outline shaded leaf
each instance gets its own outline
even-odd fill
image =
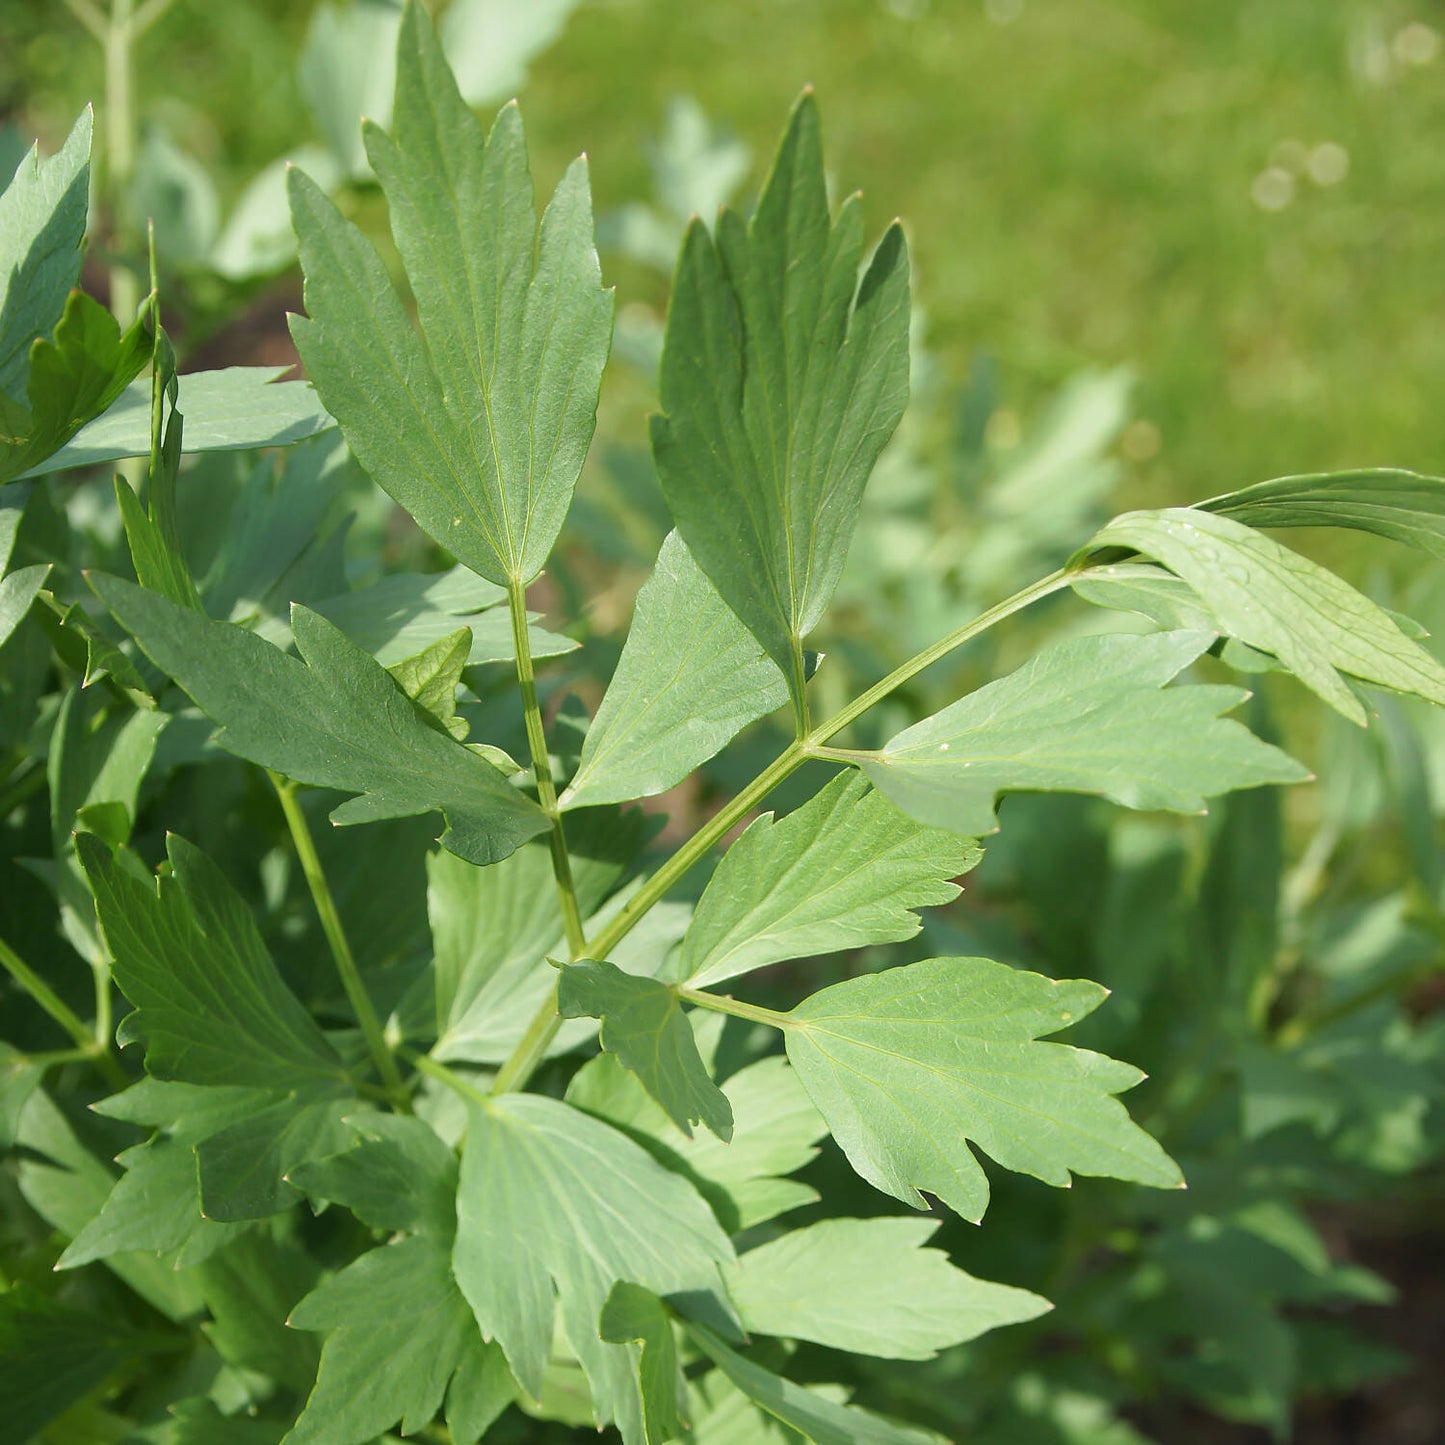
[[[290,196],[306,282],[307,318],[293,318],[292,331],[308,372],[365,469],[449,552],[493,582],[530,581],[540,572],[562,523],[592,434],[601,373],[610,346],[612,296],[601,288],[584,160],[568,168],[538,229],[533,220],[530,179],[519,112],[507,106],[488,137],[460,96],[423,6],[405,11],[399,40],[394,139],[373,125],[366,129],[366,149],[389,200],[393,231],[417,303],[423,337],[418,337],[376,251],[298,170],[290,172]]]
[[[468,730],[467,722],[457,716],[457,688],[471,648],[470,629],[460,628],[413,655],[389,666],[388,670],[409,697],[432,718],[449,735],[459,741],[464,740]]]
[[[560,801],[563,808],[653,796],[674,786],[714,755],[744,727],[787,703],[787,686],[781,674],[702,572],[675,531],[664,540],[653,573],[638,594],[634,617],[618,664],[584,742],[579,767]]]
[[[697,1323],[687,1322],[685,1327],[695,1344],[732,1382],[769,1415],[817,1445],[944,1445],[942,1438],[932,1432],[904,1426],[852,1406],[838,1404],[818,1392],[799,1386],[736,1353],[711,1331]]]
[[[671,1320],[658,1296],[629,1282],[619,1282],[611,1289],[599,1319],[598,1332],[603,1341],[616,1344],[639,1342],[638,1381],[643,1409],[644,1432],[647,1445],[662,1445],[685,1434],[687,1426],[679,1411],[679,1401],[685,1388]]]
[[[38,564],[17,569],[0,578],[0,648],[5,643],[26,615],[45,582],[51,569],[51,564]]]
[[[584,1016],[601,1019],[601,1044],[635,1074],[683,1133],[690,1137],[693,1123],[702,1122],[724,1141],[731,1139],[733,1118],[730,1105],[705,1068],[690,1023],[674,990],[660,981],[628,975],[611,963],[585,960],[564,967],[559,983],[558,1012],[565,1018]]]
[[[743,1254],[730,1277],[730,1291],[748,1331],[816,1342],[835,1349],[896,1359],[930,1359],[941,1349],[973,1339],[993,1329],[1035,1318],[1050,1308],[1047,1301],[1029,1291],[980,1280],[953,1266],[942,1250],[922,1247],[940,1221],[909,1218],[828,1219],[782,1235]]]
[[[1164,687],[1213,643],[1212,632],[1092,636],[1056,642],[1015,672],[985,686],[890,740],[863,769],[889,801],[921,821],[967,833],[996,831],[994,810],[999,793],[1022,790],[1097,793],[1131,808],[1202,813],[1206,797],[1235,789],[1305,780],[1307,770],[1237,722],[1218,715],[1244,701],[1248,693],[1229,686]]]
[[[653,417],[652,443],[662,487],[683,538],[703,571],[785,674],[796,698],[805,687],[800,642],[816,626],[839,579],[869,472],[904,411],[908,386],[908,262],[901,227],[890,227],[859,284],[863,237],[860,198],[850,197],[834,221],[829,218],[817,108],[809,92],[798,101],[751,222],[725,209],[718,220],[716,245],[700,219],[689,226],[675,277],[661,371],[662,416]]]
[[[39,340],[31,347],[27,391],[28,409],[12,403],[0,409],[0,484],[22,476],[69,442],[85,423],[106,412],[151,358],[151,339],[142,317],[123,334],[107,309],[80,291],[73,291],[50,340]]]
[[[1275,657],[1344,717],[1364,726],[1366,710],[1340,674],[1445,705],[1445,668],[1401,630],[1385,611],[1331,572],[1230,518],[1196,510],[1177,508],[1128,513],[1113,520],[1089,542],[1087,551],[1116,547],[1131,548],[1162,563],[1195,588],[1228,634]]]
[[[774,1055],[744,1067],[720,1085],[734,1116],[734,1136],[726,1143],[708,1132],[688,1138],[616,1058],[605,1054],[588,1062],[575,1074],[567,1090],[566,1101],[622,1129],[669,1168],[690,1178],[730,1235],[818,1199],[814,1189],[787,1176],[811,1162],[817,1155],[816,1142],[827,1134],[826,1126],[785,1058]]]
[[[958,896],[960,888],[949,880],[974,868],[983,855],[977,845],[936,827],[923,827],[900,814],[859,775],[849,771],[834,778],[808,803],[777,822],[767,813],[755,820],[724,856],[702,896],[684,942],[678,975],[694,987],[708,986],[777,961],[910,938],[923,926],[914,909],[945,904]]]
[[[411,1434],[430,1423],[441,1407],[450,1380],[468,1354],[484,1348],[466,1304],[450,1276],[447,1240],[420,1234],[364,1254],[300,1301],[288,1322],[298,1329],[330,1331],[323,1347],[316,1384],[284,1445],[362,1445],[400,1422],[402,1433]]]
[[[1004,1167],[1065,1187],[1073,1170],[1168,1188],[1181,1184],[1180,1172],[1156,1142],[1135,1125],[1114,1095],[1136,1085],[1143,1076],[1136,1068],[1091,1052],[1036,1040],[1086,1016],[1103,1000],[1106,990],[1085,980],[1056,982],[982,958],[939,958],[842,982],[813,995],[784,1017],[788,1057],[856,1171],[877,1188],[921,1209],[925,1189],[971,1220],[981,1219],[988,1203],[988,1182],[968,1144],[973,1143]]]
[[[318,614],[297,605],[291,621],[304,664],[249,631],[200,616],[119,579],[93,576],[93,588],[156,665],[173,678],[221,728],[216,740],[227,750],[300,781],[360,794],[332,812],[338,825],[442,810],[448,823],[442,844],[475,864],[497,861],[548,826],[542,811],[511,786],[493,765],[429,727],[409,698],[379,664]]]
[[[659,1165],[627,1137],[569,1106],[535,1094],[508,1094],[470,1111],[461,1169],[453,1270],[485,1336],[499,1341],[523,1390],[537,1397],[552,1341],[555,1287],[567,1340],[587,1375],[598,1424],[616,1420],[629,1443],[641,1439],[642,1415],[631,1346],[608,1345],[597,1337],[597,1322],[612,1286],[620,1281],[639,1283],[664,1297],[686,1296],[691,1309],[728,1327],[732,1316],[721,1287],[720,1267],[732,1260],[732,1249],[703,1200],[684,1180]]]
[[[36,145],[31,147],[0,196],[0,369],[0,392],[19,402],[24,397],[31,343],[38,337],[48,336],[59,322],[70,290],[79,280],[88,206],[93,117],[89,106],[79,115],[59,153],[41,162]]]

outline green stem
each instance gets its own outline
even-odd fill
[[[110,1051],[108,1036],[94,1034],[80,1018],[28,964],[4,940],[0,938],[0,964],[33,999],[73,1040],[79,1052],[94,1063],[114,1087],[122,1089],[128,1086],[129,1080]]]
[[[675,991],[678,997],[699,1007],[759,1023],[783,1030],[793,1027],[788,1015],[765,1007],[748,1004],[725,995],[716,995],[678,985]]]
[[[137,148],[137,130],[132,101],[132,45],[134,37],[134,0],[114,0],[104,34],[107,121],[106,128],[107,192],[117,220],[114,242],[119,257],[110,270],[110,308],[123,329],[130,326],[138,312],[141,296],[138,277],[125,258],[128,248],[123,216],[134,171]]]
[[[1081,569],[1061,569],[1025,588],[981,614],[971,622],[919,652],[861,695],[832,718],[812,730],[809,741],[814,746],[827,742],[871,708],[926,668],[1003,620],[1033,603],[1069,585]]]
[[[559,811],[536,686],[534,662],[531,654],[524,583],[514,578],[508,583],[508,601],[514,641],[516,671],[522,696],[526,732],[540,804],[550,821],[549,839],[554,877],[559,898],[566,940],[573,960],[585,956],[587,945],[577,902],[562,818]]]
[[[489,1103],[488,1096],[446,1066],[426,1055],[409,1049],[403,1049],[403,1056],[421,1072],[439,1081],[470,1102],[484,1107]]]
[[[311,892],[314,904],[344,989],[362,1030],[370,1053],[395,1107],[402,1112],[410,1112],[410,1101],[393,1056],[349,945],[306,820],[296,795],[296,784],[267,769],[282,807],[296,852]]]
[[[1078,572],[1061,569],[1013,595],[904,663],[829,720],[809,729],[666,860],[587,947],[585,956],[603,961],[639,921],[728,831],[806,761],[816,758],[854,763],[866,755],[852,750],[824,748],[824,744],[880,701],[936,661],[1037,600],[1067,586]],[[561,1026],[554,986],[521,1039],[492,1082],[492,1094],[523,1089]],[[794,701],[799,720],[806,721],[806,710]],[[716,1007],[715,996],[704,995],[710,1002],[701,1006]],[[519,675],[523,644],[518,640]],[[771,1023],[781,1015],[761,1019]],[[573,958],[585,955],[574,949]]]
[[[101,45],[105,44],[108,25],[105,15],[89,0],[65,0],[66,6]]]
[[[796,737],[800,742],[807,739],[811,730],[810,712],[806,678],[806,662],[802,638],[794,634],[791,640],[794,686],[793,691]]]
[[[19,806],[45,787],[47,779],[46,768],[40,765],[35,765],[11,782],[0,794],[0,819],[4,819]]]

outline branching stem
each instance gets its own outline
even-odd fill
[[[268,769],[268,774],[278,796],[294,846],[342,984],[360,1026],[371,1055],[395,1108],[410,1113],[411,1102],[347,939],[308,826],[296,794],[295,783]]]
[[[604,960],[639,921],[720,839],[806,761],[818,759],[856,763],[866,755],[855,750],[828,748],[824,745],[865,712],[933,663],[1029,605],[1067,586],[1078,573],[1063,568],[1021,590],[909,659],[826,722],[810,727],[657,869],[583,952],[574,947],[572,956]],[[493,1081],[493,1094],[523,1089],[561,1026],[555,985]],[[699,993],[694,1003],[782,1027],[782,1016],[767,1010],[743,1013],[753,1007],[718,997]],[[520,677],[523,641],[517,647]],[[800,722],[805,722],[805,709],[796,709]]]
[[[0,938],[0,964],[32,998],[74,1041],[78,1054],[93,1062],[116,1089],[126,1088],[129,1081],[110,1049],[108,1033],[93,1032],[37,972],[27,964],[8,943]]]

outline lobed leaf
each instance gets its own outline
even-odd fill
[[[418,337],[376,251],[299,170],[290,172],[289,191],[306,283],[307,318],[292,318],[292,333],[309,375],[364,468],[448,551],[492,582],[529,581],[540,572],[564,519],[593,432],[600,379],[611,342],[612,296],[602,289],[594,239],[585,159],[570,166],[537,230],[521,120],[515,105],[504,108],[488,137],[462,98],[422,5],[412,3],[403,15],[399,39],[393,138],[368,125],[365,146],[390,204],[393,232],[417,303],[422,334]]]
[[[1385,611],[1334,574],[1229,517],[1186,508],[1127,513],[1111,521],[1083,550],[1127,547],[1161,562],[1195,589],[1231,637],[1272,655],[1344,717],[1364,726],[1366,710],[1340,674],[1445,705],[1445,667],[1409,638]]]
[[[876,1188],[921,1209],[926,1189],[968,1219],[981,1219],[988,1203],[988,1180],[969,1146],[973,1143],[1004,1167],[1065,1187],[1072,1172],[1102,1175],[1160,1187],[1180,1186],[1179,1169],[1112,1096],[1140,1082],[1139,1070],[1093,1052],[1036,1040],[1086,1016],[1103,1000],[1106,990],[1085,980],[1054,982],[983,958],[939,958],[845,981],[817,992],[784,1017],[788,1058],[855,1170]]]
[[[806,92],[795,108],[752,220],[745,225],[733,211],[721,212],[715,243],[700,220],[693,221],[684,240],[669,308],[660,380],[663,415],[652,418],[652,445],[664,494],[690,551],[724,599],[782,670],[799,701],[806,681],[801,643],[821,617],[841,573],[869,472],[905,409],[908,385],[909,266],[901,227],[890,227],[859,283],[863,239],[860,200],[855,196],[830,220],[816,105]]]
[[[784,705],[789,695],[782,675],[701,570],[676,531],[665,538],[652,575],[639,591],[633,620],[618,665],[585,738],[578,770],[559,801],[563,808],[653,796],[675,786],[716,753],[744,727]]]
[[[942,1250],[921,1247],[938,1227],[938,1221],[907,1218],[831,1219],[791,1231],[742,1254],[729,1278],[730,1290],[747,1330],[788,1338],[808,1340],[836,1349],[896,1359],[931,1359],[940,1349],[969,1341],[995,1328],[1036,1318],[1052,1306],[1030,1291],[980,1280],[955,1267]]]
[[[1091,636],[1054,643],[1012,674],[991,683],[891,739],[862,769],[891,803],[923,822],[969,834],[996,831],[995,804],[1000,793],[1020,790],[1095,793],[1132,808],[1202,813],[1206,797],[1236,789],[1303,781],[1308,770],[1234,721],[1219,716],[1249,696],[1242,689],[1220,686],[1164,687],[1215,641],[1211,632],[1179,631],[1142,636],[1118,635]]]
[[[678,975],[694,988],[711,985],[778,961],[911,938],[923,926],[914,909],[949,903],[961,892],[951,880],[975,867],[983,855],[977,845],[936,827],[924,827],[903,816],[855,772],[836,776],[810,802],[778,821],[766,813],[754,821],[725,855],[703,894],[684,941]]]
[[[728,1327],[733,1320],[718,1271],[733,1258],[731,1246],[702,1199],[683,1179],[663,1168],[630,1139],[576,1109],[537,1094],[507,1094],[471,1109],[462,1159],[453,1270],[486,1338],[498,1340],[522,1389],[537,1397],[553,1338],[554,1287],[566,1338],[586,1374],[598,1425],[615,1421],[629,1445],[643,1438],[642,1407],[633,1363],[637,1347],[606,1344],[597,1335],[597,1323],[611,1289],[620,1281],[636,1282],[664,1297],[687,1296],[690,1308]]]
[[[297,604],[291,617],[302,663],[249,631],[204,617],[118,579],[93,576],[92,587],[156,665],[175,680],[221,728],[216,740],[229,751],[302,782],[360,794],[332,812],[337,825],[441,810],[447,822],[442,845],[473,863],[496,862],[548,827],[546,817],[490,763],[428,725],[411,700],[377,662],[321,616]]]
[[[563,1018],[590,1017],[601,1019],[601,1046],[633,1072],[686,1136],[691,1137],[693,1122],[704,1123],[725,1142],[731,1139],[733,1122],[731,1106],[704,1066],[690,1022],[674,990],[660,981],[629,975],[609,962],[586,960],[564,966],[559,982],[558,1011]]]
[[[641,1350],[638,1365],[638,1384],[642,1402],[645,1445],[663,1445],[686,1434],[688,1427],[678,1408],[685,1389],[672,1322],[661,1300],[653,1293],[629,1282],[620,1282],[611,1289],[599,1319],[598,1332],[603,1341],[616,1344],[639,1343]]]

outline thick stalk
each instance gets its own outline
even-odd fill
[[[31,997],[73,1040],[80,1054],[95,1063],[111,1084],[118,1089],[126,1088],[129,1081],[109,1049],[108,1036],[94,1034],[80,1018],[28,964],[4,940],[0,938],[0,964]]]
[[[828,748],[823,745],[873,706],[932,664],[1008,617],[1069,584],[1077,572],[1061,569],[1013,595],[905,662],[826,722],[813,726],[683,844],[640,888],[607,926],[591,942],[585,956],[603,960],[659,900],[742,818],[808,759],[815,758],[855,762],[862,756],[849,750]],[[493,1094],[523,1089],[560,1027],[554,986],[517,1046],[493,1080]],[[715,996],[705,995],[706,1006],[715,1007]]]
[[[553,869],[567,943],[573,959],[584,956],[587,946],[579,911],[561,815],[557,806],[557,798],[536,686],[534,662],[531,655],[524,583],[513,578],[508,584],[508,597],[514,642],[516,670],[523,703],[526,733],[540,804],[550,821],[549,840]]]
[[[268,770],[287,822],[288,828],[320,921],[344,989],[361,1028],[370,1053],[395,1107],[410,1113],[410,1101],[378,1017],[352,953],[303,812],[298,801],[294,783]]]
[[[678,997],[702,1008],[759,1023],[782,1030],[794,1027],[786,1014],[764,1007],[745,1003],[726,995],[717,995],[679,985],[676,991]]]
[[[113,243],[117,255],[109,273],[111,311],[123,329],[131,325],[139,309],[141,290],[138,275],[126,259],[134,250],[125,220],[137,149],[137,128],[132,99],[132,47],[135,34],[133,0],[114,0],[105,34],[106,116],[106,186],[115,220]]]

